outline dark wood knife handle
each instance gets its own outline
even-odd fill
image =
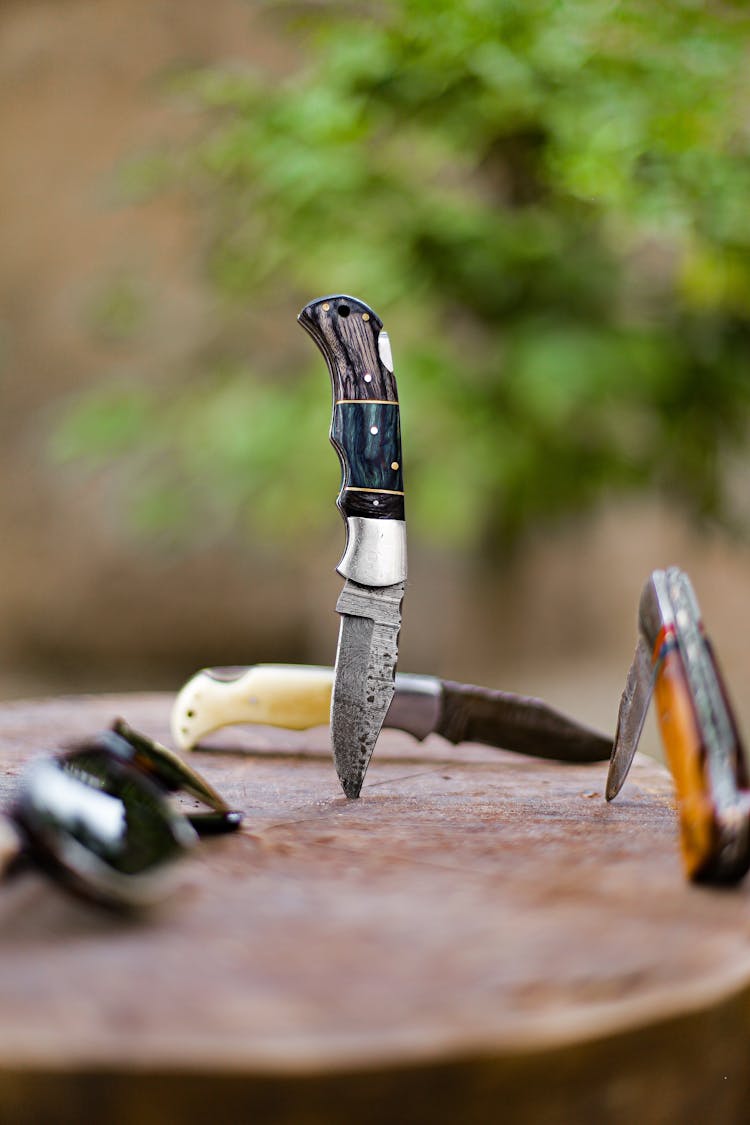
[[[377,314],[360,300],[346,295],[336,295],[317,299],[304,307],[298,319],[322,352],[330,372],[333,391],[333,407],[330,438],[342,464],[342,486],[336,503],[344,516],[358,516],[377,519],[404,519],[404,505],[399,404],[395,378],[389,364],[390,348],[384,348],[381,339],[383,324]]]
[[[612,749],[612,738],[572,719],[537,699],[471,685],[443,680],[443,709],[437,732],[452,743],[475,742],[546,759],[582,763],[608,760]]]

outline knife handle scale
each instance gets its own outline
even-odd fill
[[[302,730],[329,722],[333,672],[330,668],[260,664],[236,669],[204,669],[191,678],[180,691],[173,706],[171,721],[172,735],[180,751],[191,750],[205,735],[228,725],[246,723],[284,727],[291,730]]]
[[[691,879],[700,878],[702,871],[709,864],[714,850],[715,830],[715,819],[708,778],[706,774],[706,753],[692,701],[688,682],[678,651],[674,647],[662,656],[656,677],[654,695],[659,727],[669,768],[675,785],[678,809],[681,851],[686,872]]]
[[[360,300],[343,294],[318,299],[303,308],[298,319],[314,340],[325,358],[331,376],[333,392],[333,410],[330,437],[342,465],[342,486],[336,503],[343,516],[383,520],[404,520],[404,507],[399,404],[387,334],[378,315]]]
[[[741,742],[723,682],[709,644],[706,640],[706,674],[714,677],[729,718],[731,744],[713,744],[704,732],[682,658],[674,642],[662,633],[653,657],[657,668],[654,693],[661,736],[676,789],[682,856],[687,876],[696,881],[737,882],[750,868],[750,835],[747,824],[750,810]]]

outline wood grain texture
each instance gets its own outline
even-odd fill
[[[671,782],[664,770],[638,757],[620,799],[610,806],[603,801],[605,766],[561,766],[474,746],[455,748],[436,736],[421,745],[399,732],[384,731],[359,802],[341,798],[329,755],[327,730],[296,732],[247,728],[221,731],[190,761],[248,817],[241,836],[205,842],[185,863],[182,893],[142,919],[125,923],[69,898],[37,873],[24,874],[0,891],[0,1121],[21,1124],[98,1119],[117,1125],[203,1121],[211,1113],[231,1121],[330,1123],[405,1120],[412,1122],[571,1122],[746,1121],[750,1086],[746,1057],[750,1017],[750,887],[714,892],[687,884],[681,872]],[[0,707],[0,755],[4,801],[12,796],[24,760],[105,725],[117,713],[155,737],[167,738],[171,695],[55,699]]]
[[[403,491],[400,417],[396,379],[380,359],[378,341],[383,325],[377,314],[359,299],[344,295],[335,295],[313,301],[302,310],[298,319],[320,349],[328,367],[333,388],[333,408],[330,438],[342,464],[342,487],[336,503],[343,515],[382,519],[404,519],[404,496],[395,494]],[[377,496],[366,490],[379,489]]]
[[[376,508],[368,507],[366,514],[371,518],[404,518],[404,495],[396,496],[394,492],[403,493],[402,459],[399,408],[395,404],[347,402],[334,405],[330,440],[341,456],[344,469],[341,495],[338,504],[344,515],[363,514],[351,510],[352,502],[378,503]],[[384,490],[385,494],[359,493],[363,489]]]
[[[698,879],[713,867],[719,845],[719,831],[707,761],[707,750],[704,744],[680,654],[676,648],[671,648],[661,657],[655,683],[654,700],[666,756],[675,785],[679,814],[681,848],[686,871],[689,877]]]
[[[750,815],[746,790],[740,791],[745,770],[739,737],[730,706],[727,710],[732,741],[727,745],[703,732],[679,649],[663,645],[655,683],[654,698],[665,752],[675,784],[680,826],[681,845],[685,869],[690,878],[701,881],[734,883],[744,878],[750,867]],[[725,688],[717,676],[718,689],[726,700]]]
[[[298,318],[300,324],[310,334],[322,353],[330,372],[334,401],[360,399],[398,401],[395,378],[381,362],[378,350],[378,337],[384,325],[379,316],[361,300],[345,295],[336,295],[317,299],[304,307]]]

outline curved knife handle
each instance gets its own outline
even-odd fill
[[[172,735],[177,746],[184,751],[192,749],[206,735],[227,725],[247,723],[284,727],[288,729],[301,730],[328,723],[334,671],[330,668],[307,666],[254,665],[249,667],[213,669],[204,669],[191,678],[180,691],[174,703],[171,719]]]
[[[738,732],[725,689],[709,644],[704,640],[701,672],[710,689],[717,692],[727,708],[728,739],[713,722],[702,717],[681,653],[673,639],[667,636],[654,656],[657,666],[654,695],[660,731],[677,795],[681,848],[686,873],[693,881],[736,882],[750,869],[750,796],[746,788],[744,756]]]
[[[302,730],[329,724],[334,672],[329,666],[261,665],[204,669],[194,675],[181,689],[174,702],[171,718],[172,737],[181,751],[190,751],[206,735],[227,726],[248,723]],[[395,695],[385,721],[386,726],[403,730],[421,741],[436,729],[442,704],[442,683],[434,677],[396,673]]]
[[[658,722],[667,761],[675,786],[677,798],[681,849],[686,872],[691,879],[697,878],[711,861],[715,849],[716,829],[710,782],[707,772],[707,756],[694,708],[686,675],[678,651],[674,648],[663,656],[656,676],[654,696]]]
[[[330,437],[342,464],[342,486],[336,503],[345,519],[355,517],[376,520],[404,520],[404,505],[399,404],[388,336],[378,315],[360,300],[343,294],[316,299],[304,307],[297,318],[322,352],[330,372],[333,390],[333,410]]]

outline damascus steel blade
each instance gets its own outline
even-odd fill
[[[336,769],[346,796],[352,798],[359,796],[370,759],[394,694],[404,582],[381,588],[366,587],[347,580],[341,592],[336,608],[341,617],[331,708],[331,733]]]
[[[606,800],[611,801],[617,796],[629,772],[640,738],[653,691],[654,681],[649,647],[646,641],[640,636],[621,700],[615,737],[606,784]]]

